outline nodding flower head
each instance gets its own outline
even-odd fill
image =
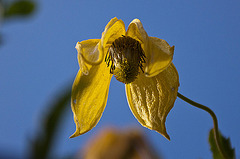
[[[76,125],[76,132],[70,137],[75,137],[85,133],[93,128],[99,122],[107,102],[110,82],[113,75],[119,81],[125,84],[126,95],[131,111],[139,122],[145,127],[158,132],[168,139],[170,139],[166,131],[165,122],[167,116],[173,106],[176,99],[179,83],[178,74],[176,69],[172,62],[174,46],[171,47],[166,41],[155,37],[150,37],[144,29],[142,24],[139,19],[134,19],[129,25],[127,30],[125,30],[125,25],[121,19],[113,18],[106,26],[102,34],[101,39],[91,39],[82,41],[77,43],[76,48],[78,52],[78,60],[80,68],[73,84],[72,90],[71,105],[74,116],[74,120]]]

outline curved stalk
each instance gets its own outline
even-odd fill
[[[220,151],[221,155],[226,159],[228,159],[228,157],[226,153],[225,153],[223,148],[219,137],[218,124],[217,118],[214,112],[209,108],[203,105],[193,101],[188,98],[184,96],[178,92],[177,95],[179,98],[192,105],[209,113],[211,116],[213,120],[214,127],[213,131],[214,129],[214,135],[215,141],[219,151]]]

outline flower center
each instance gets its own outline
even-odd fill
[[[142,63],[145,63],[145,55],[142,48],[140,43],[136,40],[128,36],[122,36],[115,40],[109,48],[106,56],[105,59],[107,66],[110,66],[110,73],[114,74],[114,75],[117,80],[126,84],[134,81],[139,73],[139,67],[143,72],[143,67]]]

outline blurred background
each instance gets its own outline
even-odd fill
[[[199,158],[203,159],[212,157],[208,140],[208,133],[213,126],[211,117],[205,112],[193,107],[179,99],[176,100],[175,105],[168,115],[166,122],[167,131],[171,138],[171,142],[156,132],[143,128],[134,117],[129,108],[126,99],[124,85],[113,78],[111,83],[107,106],[98,125],[88,133],[73,139],[68,138],[75,130],[69,99],[71,86],[79,68],[77,60],[77,52],[74,47],[77,42],[88,39],[101,38],[101,34],[109,20],[115,16],[125,22],[126,28],[131,21],[136,18],[140,19],[149,36],[153,36],[166,40],[171,46],[175,45],[174,63],[179,73],[180,79],[179,92],[193,100],[208,106],[216,113],[219,121],[219,127],[223,135],[230,138],[232,145],[235,149],[237,158],[240,158],[240,128],[239,124],[240,118],[239,84],[240,72],[240,1],[236,0],[226,1],[227,0],[211,1],[207,0],[197,1],[188,0],[182,1],[172,0],[168,1],[144,0],[121,1],[93,0],[48,1],[48,0],[20,2],[15,0],[0,0],[0,7],[0,88],[0,158],[9,158],[22,159],[32,154],[42,144],[49,145],[48,154],[50,158],[64,158],[76,156],[98,132],[109,125],[124,130],[131,128],[137,128],[152,147],[155,153],[167,159],[183,158],[188,159]]]

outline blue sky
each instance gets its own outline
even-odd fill
[[[175,45],[174,63],[179,73],[180,79],[179,92],[192,99],[208,106],[215,112],[219,120],[219,128],[224,135],[231,138],[232,144],[236,151],[237,157],[240,157],[240,128],[239,124],[240,118],[239,84],[240,74],[240,2],[236,0],[226,1],[227,0],[211,1],[207,0],[197,1],[187,0],[183,1],[171,0],[167,1],[139,0],[109,1],[105,0],[86,1],[88,0],[52,1],[43,0],[38,2],[38,8],[34,15],[29,18],[19,19],[8,21],[1,26],[1,31],[4,41],[0,48],[0,152],[14,153],[20,156],[25,156],[27,152],[28,141],[39,132],[40,121],[48,110],[47,105],[56,99],[55,94],[67,85],[72,83],[78,70],[77,53],[74,47],[77,41],[96,38],[100,38],[106,24],[115,16],[124,21],[127,27],[130,22],[136,18],[140,19],[149,36],[154,36],[165,40],[171,45]],[[179,99],[176,100],[175,105],[167,117],[166,126],[172,141],[169,141],[156,132],[141,127],[130,111],[125,95],[124,85],[113,78],[111,83],[108,101],[105,111],[98,125],[92,130],[86,134],[73,139],[67,138],[74,132],[75,128],[71,111],[70,104],[58,135],[58,140],[54,148],[54,154],[65,155],[75,152],[84,146],[87,141],[102,128],[111,125],[122,128],[135,126],[143,130],[158,152],[159,151],[168,159],[183,158],[187,159],[198,158],[211,158],[208,142],[208,132],[213,126],[211,118],[208,114],[187,104]]]

